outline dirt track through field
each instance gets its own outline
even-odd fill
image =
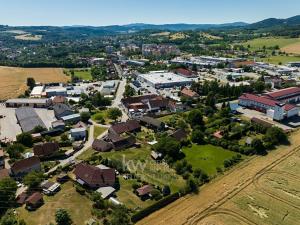
[[[140,225],[153,224],[157,225],[162,224],[180,225],[185,224],[202,224],[201,221],[211,215],[219,211],[223,212],[225,210],[230,213],[230,209],[221,209],[222,205],[244,190],[247,187],[257,181],[257,179],[291,156],[300,151],[300,132],[298,131],[291,135],[291,145],[287,147],[280,147],[280,149],[273,151],[266,156],[262,157],[256,157],[244,162],[224,176],[218,178],[201,189],[199,195],[190,195],[180,199],[164,208],[156,212],[139,222],[137,223]],[[254,221],[250,221],[241,214],[235,211],[236,212],[231,212],[232,217],[234,215],[247,224],[256,224]],[[278,201],[283,199],[277,197]]]

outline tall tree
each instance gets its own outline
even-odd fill
[[[64,209],[58,209],[55,214],[55,220],[57,224],[58,225],[70,225],[72,224],[72,220],[68,212]]]
[[[15,197],[17,189],[17,185],[15,181],[11,178],[5,178],[1,180],[0,181],[0,203],[1,201],[0,213],[4,212],[6,210],[12,206],[15,202]]]
[[[36,83],[34,78],[30,77],[28,77],[27,80],[27,86],[31,89],[33,89],[35,87]]]

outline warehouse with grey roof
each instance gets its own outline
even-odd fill
[[[15,112],[17,120],[23,132],[31,132],[36,128],[34,127],[40,126],[46,129],[46,127],[44,123],[33,108],[27,107],[16,108]]]

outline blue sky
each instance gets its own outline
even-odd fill
[[[223,23],[239,21],[250,22],[255,22],[269,17],[284,18],[300,14],[300,0],[0,0],[0,24],[17,25],[92,25],[99,26],[104,25],[121,24],[138,23],[138,22],[159,24],[168,23]]]

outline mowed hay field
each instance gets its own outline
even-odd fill
[[[63,73],[63,69],[57,68],[28,68],[6,67],[0,67],[0,100],[5,100],[11,98],[16,97],[23,93],[27,88],[26,83],[27,77],[32,77],[38,82],[46,83],[49,82],[67,82],[70,78]]]
[[[280,49],[283,51],[287,53],[298,54],[300,55],[300,40],[299,42],[288,45]]]
[[[139,225],[154,224],[167,224],[180,225],[185,224],[206,225],[210,224],[215,225],[230,225],[234,224],[243,225],[272,225],[276,224],[285,225],[299,225],[300,217],[300,145],[300,130],[290,135],[291,146],[281,146],[276,150],[272,151],[266,156],[254,156],[250,159],[245,160],[236,167],[223,176],[217,178],[202,188],[198,195],[190,195],[180,199],[138,222]]]
[[[300,44],[300,38],[281,38],[273,37],[271,38],[259,38],[248,41],[243,43],[243,44],[246,48],[249,44],[251,50],[256,50],[263,49],[263,45],[264,46],[267,48],[273,47],[275,46],[279,46],[279,48],[283,48],[288,46],[296,44]]]

